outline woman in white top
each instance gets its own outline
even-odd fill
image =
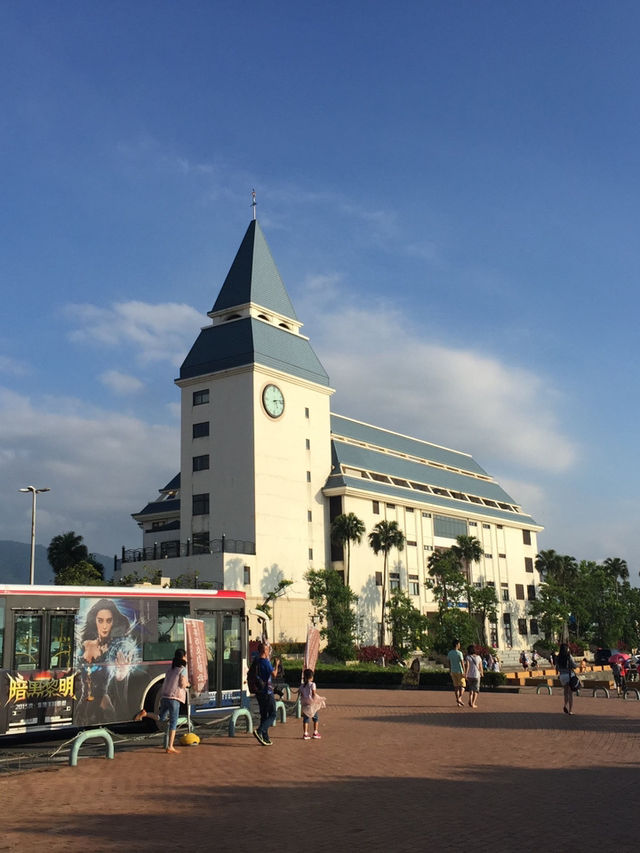
[[[467,686],[469,693],[469,701],[468,703],[470,708],[477,708],[477,703],[480,686],[480,680],[484,672],[482,660],[480,656],[476,654],[474,645],[469,645],[467,649],[467,654],[465,658],[465,677]]]

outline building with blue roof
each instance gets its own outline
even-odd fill
[[[330,541],[331,522],[340,514],[354,512],[364,523],[368,534],[380,520],[395,520],[407,539],[405,550],[390,555],[387,597],[395,589],[403,589],[422,612],[433,613],[437,606],[425,585],[428,559],[436,550],[451,547],[458,535],[474,535],[482,544],[483,558],[471,567],[470,583],[495,587],[500,603],[499,619],[487,631],[496,647],[529,647],[538,637],[537,623],[528,615],[527,602],[535,597],[538,580],[534,565],[540,525],[468,454],[330,412],[331,382],[302,328],[257,220],[250,223],[209,316],[211,323],[201,329],[175,380],[181,391],[181,471],[160,491],[160,495],[133,515],[143,531],[143,547],[123,552],[122,573],[129,574],[135,561],[172,578],[190,572],[219,587],[245,589],[250,605],[258,606],[282,578],[294,581],[275,608],[272,635],[277,639],[303,639],[312,611],[304,575],[308,569],[331,566],[344,573],[344,552]],[[352,544],[349,583],[359,597],[358,610],[365,641],[376,642],[381,623],[381,557],[374,554],[364,537],[361,544]]]

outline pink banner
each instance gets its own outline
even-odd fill
[[[186,652],[188,661],[188,676],[192,691],[197,695],[208,692],[208,672],[204,622],[198,619],[184,618]]]
[[[304,669],[308,669],[315,670],[319,652],[320,633],[318,629],[313,626],[308,626],[304,658]]]

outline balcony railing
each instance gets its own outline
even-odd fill
[[[122,564],[127,563],[141,562],[149,560],[168,559],[205,554],[220,554],[229,553],[255,555],[255,543],[244,540],[231,539],[223,536],[219,539],[213,539],[206,542],[199,541],[195,542],[189,539],[185,542],[173,541],[166,541],[138,549],[122,549]]]

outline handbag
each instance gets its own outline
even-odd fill
[[[573,672],[572,672],[570,676],[569,685],[573,692],[577,692],[582,685],[580,680],[578,676]]]

